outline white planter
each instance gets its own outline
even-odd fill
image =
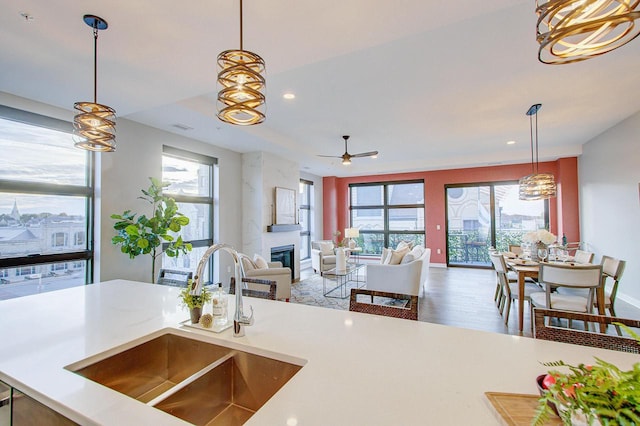
[[[347,266],[346,259],[346,255],[344,249],[345,248],[339,247],[336,250],[336,271],[339,273],[345,273],[346,271]]]

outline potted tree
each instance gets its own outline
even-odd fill
[[[181,254],[185,254],[192,250],[192,244],[184,242],[181,236],[175,238],[170,232],[178,233],[182,227],[189,223],[189,218],[179,212],[177,204],[173,198],[162,194],[162,190],[169,185],[161,182],[157,179],[150,177],[151,185],[147,190],[141,190],[143,196],[137,197],[148,202],[152,207],[152,214],[149,218],[144,214],[132,213],[130,209],[120,214],[112,214],[111,218],[115,220],[114,228],[118,234],[112,238],[112,243],[121,246],[121,252],[127,254],[132,259],[142,254],[148,254],[152,257],[151,282],[155,282],[155,271],[156,259],[164,252],[170,257],[177,257]],[[161,247],[166,243],[166,248]]]

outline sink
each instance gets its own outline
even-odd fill
[[[242,425],[303,367],[305,361],[274,353],[262,352],[258,353],[250,348],[242,348],[238,345],[225,342],[221,344],[200,340],[179,330],[164,330],[161,334],[150,336],[71,365],[66,368],[80,375],[188,422],[198,425]]]

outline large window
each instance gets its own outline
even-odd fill
[[[449,265],[478,266],[491,266],[487,248],[493,246],[502,251],[507,251],[509,244],[521,244],[523,236],[526,232],[548,227],[549,220],[548,207],[548,200],[528,201],[519,200],[518,184],[514,182],[494,183],[451,185],[446,186],[447,218],[447,260]]]
[[[424,181],[408,181],[367,184],[350,184],[350,198],[351,226],[360,229],[360,235],[357,240],[359,246],[363,248],[363,254],[379,255],[384,247],[394,247],[401,241],[410,241],[421,245],[425,245],[425,226]]]
[[[313,195],[313,182],[301,178],[299,186],[299,222],[301,226],[300,237],[300,260],[310,259],[310,253],[312,213],[311,202]]]
[[[194,272],[199,261],[208,247],[213,244],[214,202],[213,194],[214,182],[214,169],[217,165],[217,159],[215,158],[170,147],[163,146],[163,168],[162,181],[170,184],[163,192],[174,198],[178,205],[179,211],[189,218],[189,224],[180,231],[182,238],[193,245],[193,250],[188,254],[173,258],[163,255],[163,268],[186,270]],[[209,262],[204,274],[208,282],[213,282],[213,268],[209,268]]]
[[[0,300],[91,283],[93,251],[93,155],[88,151],[75,148],[72,139],[72,125],[66,122],[0,105],[0,210]]]

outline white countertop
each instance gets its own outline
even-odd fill
[[[164,425],[185,424],[178,419],[64,369],[68,365],[167,327],[178,328],[204,336],[213,342],[220,340],[307,360],[305,366],[252,417],[248,425],[330,425],[499,424],[484,395],[484,391],[494,391],[536,394],[535,377],[547,370],[539,363],[561,359],[573,363],[591,363],[595,355],[626,369],[639,360],[637,355],[418,322],[245,297],[245,305],[254,305],[255,325],[246,328],[245,337],[233,338],[231,328],[219,334],[182,327],[178,324],[189,317],[187,310],[179,305],[177,288],[119,280],[9,300],[0,302],[0,379],[82,424],[145,424]]]

